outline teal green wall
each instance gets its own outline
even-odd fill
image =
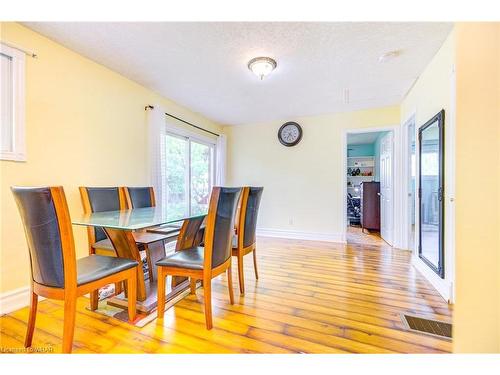
[[[349,158],[350,157],[375,156],[374,144],[373,143],[371,144],[349,145],[347,146],[348,152],[347,154]]]

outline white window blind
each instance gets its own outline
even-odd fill
[[[0,159],[6,160],[25,161],[24,121],[24,66],[25,58],[24,53],[15,49],[0,43],[0,107],[1,111],[0,122]]]

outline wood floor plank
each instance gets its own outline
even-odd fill
[[[446,353],[452,349],[449,341],[405,330],[400,315],[404,313],[418,314],[447,322],[451,322],[452,308],[412,266],[410,252],[393,249],[376,236],[363,234],[355,230],[349,232],[351,242],[347,245],[316,241],[290,240],[260,237],[257,244],[257,252],[260,280],[255,280],[251,257],[244,265],[246,293],[243,297],[235,287],[235,305],[229,305],[226,275],[214,279],[212,290],[214,329],[205,330],[203,288],[199,288],[196,295],[189,296],[167,311],[162,322],[155,320],[141,328],[87,310],[88,299],[78,299],[74,347],[74,353]],[[49,347],[60,353],[64,310],[61,302],[45,300],[40,302],[33,342],[33,347]],[[0,347],[22,349],[29,309],[25,308],[0,317]],[[233,282],[236,287],[238,281],[237,272],[233,272]]]

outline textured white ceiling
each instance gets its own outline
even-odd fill
[[[81,54],[118,72],[193,110],[221,123],[231,125],[277,120],[291,120],[297,117],[399,104],[405,94],[442,44],[452,27],[449,23],[230,23],[215,22],[209,23],[180,22],[170,23],[92,23],[30,22],[25,25]],[[267,78],[260,82],[247,68],[247,63],[251,58],[262,55],[276,59],[279,67]],[[403,50],[399,58],[383,63],[378,63],[380,54],[397,49]],[[345,103],[344,89],[349,89],[349,103]]]

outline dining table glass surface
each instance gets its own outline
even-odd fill
[[[116,211],[111,211],[97,212],[89,214],[82,214],[77,219],[73,219],[72,222],[75,225],[89,226],[104,227],[122,230],[138,230],[156,226],[174,223],[206,216],[206,214],[200,214],[191,216],[168,212],[168,210],[157,207],[140,208]]]

